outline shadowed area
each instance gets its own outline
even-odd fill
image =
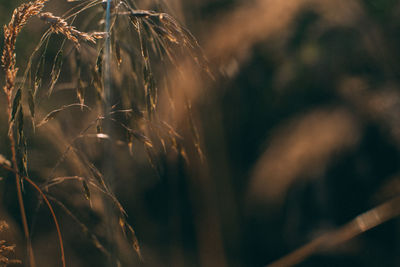
[[[110,52],[105,47],[105,10],[101,1],[75,1],[49,0],[40,15],[30,18],[18,36],[15,47],[17,74],[11,95],[13,115],[7,113],[7,94],[3,89],[0,94],[0,252],[0,266],[5,257],[23,261],[9,266],[28,266],[27,248],[17,195],[9,133],[15,135],[18,166],[31,240],[37,266],[61,266],[60,248],[54,221],[39,192],[45,194],[54,209],[62,234],[67,266],[172,266],[176,267],[249,266],[400,266],[400,223],[399,219],[400,169],[400,63],[400,4],[394,0],[288,0],[134,0],[112,1],[111,16]],[[8,24],[15,8],[26,1],[0,1],[0,25]],[[3,68],[0,72],[1,88],[10,80]],[[31,186],[24,177],[38,185],[39,190]],[[105,73],[108,69],[110,76],[106,86]],[[111,89],[112,95],[105,94],[104,87]],[[9,114],[14,119],[9,131]],[[0,48],[7,47],[1,36]],[[12,250],[3,246],[16,244]]]

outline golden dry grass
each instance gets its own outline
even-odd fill
[[[4,27],[5,38],[2,61],[6,79],[4,90],[7,100],[7,113],[12,162],[0,156],[0,164],[15,174],[25,235],[30,249],[30,236],[22,199],[21,179],[31,183],[48,205],[54,217],[52,203],[67,214],[88,236],[93,245],[111,261],[119,257],[126,264],[135,260],[126,247],[133,248],[141,259],[142,253],[135,230],[128,222],[127,213],[114,192],[114,182],[130,187],[133,176],[142,174],[137,170],[133,171],[132,162],[144,162],[147,156],[150,165],[159,176],[166,175],[167,163],[182,161],[188,176],[189,200],[195,214],[196,253],[200,266],[229,266],[233,261],[227,244],[225,215],[239,222],[240,208],[234,206],[236,194],[243,195],[243,205],[271,205],[282,207],[293,185],[300,181],[306,182],[321,179],[341,152],[354,150],[362,143],[364,126],[359,120],[360,116],[368,117],[388,131],[398,144],[399,136],[397,115],[392,114],[398,104],[397,85],[380,88],[377,92],[370,90],[367,79],[354,75],[340,76],[333,86],[336,94],[343,98],[341,104],[315,106],[300,114],[293,114],[269,128],[268,138],[258,142],[258,154],[244,172],[247,180],[238,194],[228,176],[238,167],[228,165],[232,143],[223,139],[223,118],[213,134],[207,127],[209,122],[202,117],[203,107],[211,107],[215,113],[210,116],[209,121],[217,121],[223,107],[213,107],[208,101],[218,103],[235,85],[226,85],[240,81],[239,76],[253,58],[255,47],[261,44],[276,51],[277,88],[291,81],[293,57],[285,48],[294,33],[298,17],[305,9],[312,10],[320,16],[318,25],[313,28],[316,35],[332,28],[345,27],[362,31],[361,42],[385,70],[390,68],[385,52],[376,53],[376,44],[381,44],[383,52],[388,48],[377,25],[370,23],[367,32],[363,28],[368,18],[362,1],[296,0],[292,1],[264,0],[240,1],[199,26],[201,47],[190,32],[180,23],[185,20],[187,5],[181,1],[143,1],[137,4],[133,1],[114,2],[110,22],[111,31],[109,35],[104,32],[105,20],[101,1],[69,1],[72,7],[67,13],[40,13],[46,1],[29,2],[15,9],[9,24]],[[319,238],[277,263],[289,266],[299,263],[323,247],[330,249],[396,216],[398,211],[390,201],[358,216],[348,224]],[[15,50],[17,37],[31,16],[38,16],[48,27],[27,63],[24,75],[19,78]],[[89,228],[80,216],[73,212],[74,208],[88,208],[100,217],[97,228]],[[314,46],[308,46],[299,57],[311,66],[319,60],[320,55]],[[211,161],[204,149],[211,138],[221,151]],[[107,228],[107,220],[114,224],[111,229],[118,229],[110,241],[99,229]],[[185,266],[183,251],[175,249],[177,266]],[[236,237],[243,234],[238,226],[228,225]],[[106,50],[102,39],[109,41],[111,50]],[[75,191],[74,197],[68,198],[68,190]],[[115,250],[108,242],[119,244]],[[30,173],[40,176],[32,180]],[[227,206],[221,211],[220,202]],[[167,13],[174,11],[175,17]],[[105,93],[107,87],[112,94]],[[35,264],[31,256],[31,267]]]

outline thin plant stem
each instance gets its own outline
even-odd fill
[[[61,258],[63,266],[64,267],[66,266],[65,258],[65,254],[64,250],[63,241],[59,224],[57,218],[53,209],[50,203],[45,195],[41,189],[31,180],[28,177],[24,176],[23,175],[23,179],[27,181],[29,183],[36,189],[43,199],[48,207],[52,216],[53,220],[55,224],[58,237],[60,246]]]
[[[7,110],[9,122],[9,130],[8,137],[10,142],[10,146],[12,155],[12,164],[16,170],[15,174],[16,184],[16,188],[21,217],[24,233],[26,239],[28,251],[28,256],[30,263],[30,267],[36,267],[35,263],[33,251],[30,237],[25,208],[23,200],[21,184],[20,175],[19,175],[15,145],[15,140],[13,132],[12,111],[11,92],[7,96]]]
[[[111,0],[107,0],[105,26],[106,38],[105,38],[103,79],[104,101],[104,117],[107,117],[111,110],[111,103],[112,99],[111,92]],[[113,245],[110,252],[109,266],[114,266],[117,261],[117,258],[115,246],[116,245],[115,238],[115,233],[113,233],[115,222],[110,214],[114,211],[113,210],[109,203],[104,203],[104,210],[106,214],[106,219],[105,223],[108,225],[107,229],[107,235],[110,241]],[[112,178],[113,170],[113,165],[112,161],[113,157],[112,144],[109,142],[105,142],[103,151],[104,155],[103,157],[104,171],[105,177],[107,177],[108,186],[111,188],[113,177]],[[107,120],[104,127],[106,133],[111,134],[111,125]]]
[[[48,0],[35,0],[37,1],[23,4],[14,10],[12,17],[8,25],[4,25],[4,43],[3,52],[1,58],[2,67],[3,67],[6,73],[6,82],[4,88],[3,88],[6,95],[7,101],[8,124],[9,128],[8,137],[10,141],[10,145],[12,154],[12,163],[16,171],[15,175],[16,181],[16,187],[18,200],[23,228],[27,243],[28,256],[31,267],[36,267],[33,253],[25,209],[23,200],[21,184],[17,161],[16,145],[13,128],[13,109],[18,107],[13,107],[12,100],[12,96],[15,89],[15,82],[18,70],[16,67],[16,61],[15,46],[18,35],[29,19],[30,18],[39,14]]]
[[[23,175],[17,170],[6,165],[0,163],[0,166],[6,170],[12,172],[17,176],[15,177],[20,177],[29,183],[40,195],[43,199],[49,209],[50,212],[54,221],[59,241],[60,249],[62,264],[63,267],[66,267],[65,255],[62,236],[59,224],[53,208],[48,199],[44,193],[36,183],[34,182],[29,178],[24,175]]]
[[[105,108],[104,113],[108,115],[110,104],[111,106],[110,100],[111,102],[111,75],[110,71],[111,47],[111,39],[110,41],[111,35],[110,29],[111,27],[110,22],[110,18],[111,0],[107,0],[106,16],[105,31],[107,35],[106,34],[105,44],[104,65],[104,82],[105,104]]]
[[[296,265],[302,262],[315,253],[328,250],[340,244],[344,243],[357,236],[383,223],[400,215],[400,196],[398,196],[366,212],[359,215],[349,222],[341,227],[337,229],[322,235],[285,256],[266,266],[267,267],[287,267]]]

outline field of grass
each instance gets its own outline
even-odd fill
[[[201,0],[46,0],[16,1],[0,0],[1,48],[0,138],[0,266],[141,266],[208,267],[219,266],[400,266],[400,3],[395,0]]]

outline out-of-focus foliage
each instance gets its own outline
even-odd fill
[[[400,3],[395,0],[300,0],[204,1],[198,0],[138,1],[139,8],[168,12],[196,36],[208,60],[211,75],[202,72],[184,57],[177,57],[176,69],[157,60],[153,72],[159,82],[170,78],[169,87],[160,86],[159,117],[172,125],[180,144],[156,152],[154,156],[155,172],[146,156],[146,147],[133,142],[133,155],[124,147],[116,148],[114,158],[114,193],[124,207],[140,241],[144,262],[140,262],[126,244],[121,244],[121,266],[265,266],[322,234],[338,228],[362,213],[400,194],[399,164],[400,160]],[[400,266],[400,221],[396,218],[328,251],[317,252],[299,266]],[[91,234],[105,231],[99,211],[91,208],[81,192],[87,193],[85,185],[56,188],[51,194],[71,204],[72,213],[88,226],[87,233],[60,205],[56,206],[66,244],[66,257],[71,266],[106,266],[106,255],[96,246]],[[40,181],[51,173],[53,164],[65,147],[65,140],[72,141],[87,120],[77,108],[68,117],[61,114],[60,123],[49,127],[47,134],[34,133],[29,142],[31,175]],[[47,251],[57,251],[52,223],[45,209],[36,210],[37,198],[35,192],[26,187],[25,196],[30,223],[34,221],[33,242],[40,266],[57,266],[59,257]],[[19,216],[12,175],[0,170],[1,217],[14,227],[18,241]],[[17,64],[23,73],[27,60],[45,28],[41,21],[33,18],[17,42]],[[65,104],[65,99],[76,100],[75,91],[68,90],[68,83],[75,80],[70,71],[65,69],[51,101],[44,99],[44,110],[52,110]],[[86,158],[95,160],[101,170],[101,151],[97,150],[98,139],[78,143]],[[0,154],[8,156],[7,125],[4,111],[0,111]],[[0,0],[0,24],[7,24],[12,11],[21,1]],[[48,9],[64,11],[69,7],[67,1],[50,1]],[[98,22],[80,17],[76,25],[82,26]],[[17,242],[17,258],[23,258],[23,241]],[[59,47],[49,47],[48,58],[54,58]],[[75,169],[73,162],[64,169],[66,175]],[[4,98],[0,95],[0,108],[5,109]],[[199,156],[197,145],[201,148],[205,158]],[[98,240],[108,248],[107,239]],[[52,137],[52,146],[43,146]],[[91,195],[95,207],[99,199]],[[50,74],[51,65],[44,68]],[[93,90],[87,98],[96,96]],[[159,138],[154,132],[151,140]],[[129,97],[143,97],[132,93]]]

